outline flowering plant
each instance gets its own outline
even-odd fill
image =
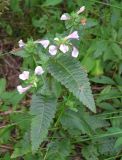
[[[71,13],[71,15],[67,13],[62,14],[60,19],[65,22],[66,27],[67,31],[62,34],[58,34],[52,38],[46,38],[39,40],[34,41],[31,39],[26,43],[21,40],[19,42],[20,51],[13,53],[16,55],[23,57],[23,65],[24,71],[19,75],[19,79],[22,80],[22,85],[17,86],[17,89],[20,94],[22,94],[29,91],[33,94],[32,99],[30,110],[30,114],[32,115],[31,126],[31,136],[32,152],[36,152],[40,145],[45,139],[52,121],[59,106],[63,106],[63,109],[58,109],[64,112],[64,107],[66,108],[67,101],[64,97],[64,93],[69,97],[74,97],[75,101],[79,102],[79,105],[84,105],[94,112],[96,111],[94,101],[86,71],[81,65],[79,61],[78,62],[78,57],[80,54],[77,43],[81,39],[79,35],[79,27],[87,22],[81,23],[82,17],[83,19],[82,13],[85,9],[84,5],[76,12]],[[73,107],[71,109],[76,111],[77,110],[76,106]],[[61,98],[61,104],[58,102]]]

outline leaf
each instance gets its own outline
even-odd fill
[[[86,146],[83,146],[82,150],[82,154],[85,159],[88,160],[100,160],[98,158],[99,154],[95,145],[90,144],[91,145]]]
[[[57,59],[50,59],[48,67],[49,74],[50,72],[52,76],[59,81],[67,88],[68,88],[70,92],[72,92],[74,96],[75,96],[85,105],[92,111],[95,112],[96,110],[94,101],[90,86],[89,79],[88,81],[87,75],[84,69],[82,68],[80,63],[76,60],[71,57],[64,55]]]
[[[30,56],[24,49],[20,49],[14,52],[11,53],[13,54],[20,57],[25,58]]]
[[[122,59],[122,50],[119,45],[118,45],[115,43],[113,43],[112,46],[113,52],[114,50],[115,56],[116,54],[121,61]]]
[[[90,135],[93,133],[90,127],[86,121],[85,122],[84,117],[80,117],[78,114],[73,111],[69,111],[71,110],[67,111],[66,114],[65,112],[61,119],[61,123],[63,128],[69,130],[67,131],[71,134],[80,133],[81,135],[81,130],[84,135],[86,133]]]
[[[96,83],[105,84],[110,84],[108,85],[112,84],[110,85],[115,85],[115,82],[113,81],[114,80],[109,77],[105,76],[99,76],[101,77],[96,77],[89,79],[92,81]]]
[[[122,146],[122,137],[119,137],[116,142],[114,148],[118,148],[118,147]]]
[[[42,5],[47,6],[51,6],[49,5],[54,6],[62,2],[64,0],[46,0],[46,2]]]
[[[0,79],[0,95],[1,95],[3,91],[4,93],[6,86],[6,80],[4,79]]]
[[[12,158],[16,158],[28,153],[31,152],[30,143],[30,137],[29,133],[26,132],[23,139],[20,141],[15,145],[15,149],[11,157]]]
[[[71,151],[71,150],[73,147],[72,148],[71,143],[69,139],[67,138],[66,138],[62,140],[61,141],[57,140],[54,141],[49,144],[50,146],[47,156],[47,159],[50,160],[66,160],[68,156],[69,158]]]
[[[20,1],[18,0],[10,0],[10,6],[14,13],[15,12],[22,12],[21,8],[20,7]]]
[[[31,127],[31,138],[32,148],[32,152],[36,152],[39,147],[39,145],[43,142],[47,135],[49,126],[53,119],[56,111],[56,99],[51,97],[45,97],[41,95],[34,95],[32,98],[32,102],[30,110],[31,115],[35,116],[32,118]]]
[[[103,138],[99,140],[98,141],[99,146],[98,144],[98,150],[100,154],[107,155],[112,154],[110,155],[117,153],[117,151],[114,147],[115,141],[116,139],[113,137],[105,137],[107,138]]]

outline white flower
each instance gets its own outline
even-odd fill
[[[60,20],[65,20],[63,21],[68,20],[70,19],[70,15],[68,13],[64,13],[61,17]]]
[[[45,49],[49,46],[50,42],[49,40],[38,40],[34,43],[38,43],[42,45]]]
[[[16,87],[18,88],[17,89],[20,94],[21,94],[27,91],[28,90],[32,87],[32,85],[26,86],[28,87],[23,87],[20,85]]]
[[[78,49],[75,47],[73,47],[72,53],[72,57],[77,58],[79,53]]]
[[[22,74],[19,75],[19,78],[22,80],[27,80],[29,77],[29,71],[23,71]]]
[[[57,47],[54,45],[50,45],[49,48],[49,53],[53,56],[57,54]]]
[[[64,53],[68,52],[69,51],[69,47],[67,45],[63,44],[61,44],[59,49]]]
[[[19,40],[19,42],[18,43],[20,48],[24,47],[25,46],[25,42],[24,44],[23,40]]]
[[[85,9],[85,6],[82,6],[77,13],[78,14],[82,13]]]
[[[35,74],[38,75],[42,75],[44,72],[43,68],[41,66],[37,66],[35,69]]]
[[[67,36],[66,39],[75,39],[79,40],[79,38],[78,31],[74,31],[74,32]]]

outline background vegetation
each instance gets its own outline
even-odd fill
[[[52,0],[0,0],[0,159],[3,160],[15,159],[32,160],[100,160],[114,160],[118,159],[122,160],[122,47],[122,0],[116,0]],[[78,58],[81,64],[88,73],[96,105],[97,112],[93,113],[81,105],[79,101],[75,99],[73,95],[65,92],[57,81],[52,84],[53,87],[57,96],[63,91],[63,96],[59,99],[58,106],[58,110],[49,130],[48,135],[45,140],[40,146],[39,150],[35,153],[31,152],[30,134],[29,130],[32,116],[30,116],[29,111],[31,98],[31,94],[21,95],[16,91],[16,87],[19,83],[18,76],[21,70],[27,66],[27,61],[21,55],[21,58],[11,54],[11,51],[18,51],[18,41],[21,39],[28,42],[46,37],[51,37],[57,33],[61,34],[65,29],[65,25],[60,20],[61,13],[70,13],[79,9],[81,6],[85,6],[86,9],[83,15],[87,22],[85,26],[81,26],[80,31],[81,41],[79,42],[80,48],[79,47],[80,53]],[[55,101],[51,99],[47,102],[50,104],[55,105]],[[45,99],[41,98],[42,102],[46,104]]]

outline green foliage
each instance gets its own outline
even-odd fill
[[[56,111],[56,99],[51,97],[45,97],[41,95],[35,95],[34,97],[33,95],[32,102],[30,112],[34,117],[32,118],[31,129],[31,140],[32,148],[32,152],[35,152],[39,147],[39,146],[43,141],[46,137],[48,132],[48,128],[49,128]]]
[[[53,60],[53,59],[49,61],[48,69],[51,74],[67,88],[68,88],[70,92],[71,92],[85,105],[91,110],[94,112],[96,111],[94,102],[91,91],[89,82],[87,78],[87,75],[84,69],[83,69],[78,61],[74,60],[68,56],[63,56],[55,60]]]
[[[122,22],[121,18],[122,4],[121,0],[101,1],[92,0],[88,1],[84,0],[67,1],[59,0],[6,0],[0,0],[0,29],[1,33],[0,50],[0,105],[0,159],[10,160],[11,159],[38,160],[69,160],[73,159],[96,160],[122,159],[122,99],[122,39]],[[11,91],[8,87],[8,80],[15,75],[8,76],[7,74],[12,73],[13,68],[17,71],[17,76],[20,70],[30,71],[31,82],[35,81],[35,86],[30,89],[27,94],[20,95],[15,89]],[[59,50],[59,45],[54,40],[55,37],[65,37],[74,30],[78,31],[80,37],[79,41],[69,40],[69,52],[64,55]],[[34,43],[39,39],[50,39],[50,45],[57,45],[58,50],[58,54],[52,58],[49,52],[49,48],[45,49],[39,44]],[[4,58],[1,53],[10,50],[10,48],[17,48],[9,52],[13,57],[17,56],[20,57],[21,68],[12,67],[12,62],[8,62],[7,57]],[[43,66],[44,74],[35,78],[34,70],[37,65]],[[77,59],[71,57],[72,46],[76,46],[79,51],[79,55]],[[72,18],[68,21],[63,21],[61,24],[60,18],[63,13],[69,13]],[[76,13],[83,4],[86,8],[85,11],[78,16]],[[18,49],[17,43],[22,38],[26,46]],[[29,82],[21,81],[22,86],[26,86]],[[86,25],[81,25],[84,20]],[[7,64],[11,68],[7,69]],[[89,75],[87,78],[87,72]],[[92,113],[96,111],[96,114]]]
[[[62,2],[64,0],[46,0],[46,3],[45,1],[43,5],[46,6],[53,6],[58,4]]]
[[[99,154],[97,150],[97,148],[95,148],[95,147],[92,143],[91,145],[85,146],[83,147],[82,152],[83,155],[86,160],[100,160],[98,158]]]
[[[30,145],[31,147],[30,142],[30,135],[27,133],[26,132],[23,138],[24,139],[20,141],[16,144],[15,149],[11,157],[12,158],[16,158],[24,155],[25,154],[29,153],[30,151],[31,153],[31,149]]]

